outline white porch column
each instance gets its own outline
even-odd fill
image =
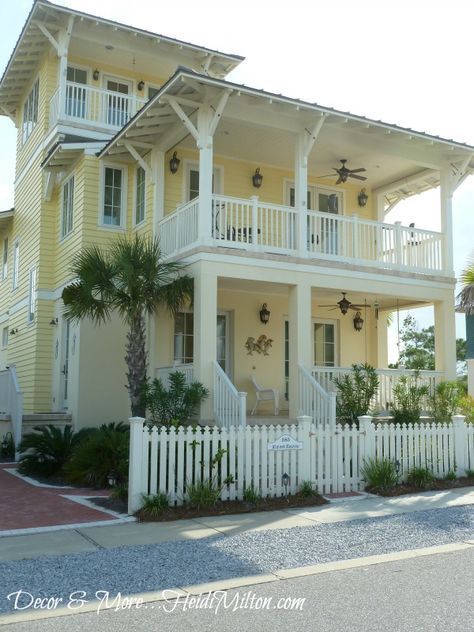
[[[165,153],[157,148],[156,147],[152,149],[151,156],[151,166],[153,182],[153,235],[154,237],[158,236],[158,225],[160,221],[164,216],[164,202],[165,180]]]
[[[387,312],[379,312],[379,315],[376,321],[377,333],[377,368],[387,368],[388,364],[388,337]]]
[[[307,142],[302,133],[297,136],[295,155],[295,209],[297,213],[296,220],[296,246],[299,256],[303,257],[307,255],[307,192],[308,188],[307,177],[308,173],[306,152]]]
[[[311,287],[308,283],[291,286],[289,292],[289,404],[289,411],[290,417],[295,418],[300,414],[299,407],[299,364],[309,370],[313,364],[312,353],[312,333],[311,329],[312,323]]]
[[[443,246],[443,270],[449,272],[454,276],[453,263],[453,232],[452,209],[453,183],[450,168],[446,168],[440,171],[440,198],[441,220],[441,229],[444,241]]]
[[[212,195],[213,173],[213,139],[211,131],[211,125],[213,118],[213,112],[209,106],[204,105],[198,110],[197,124],[199,136],[198,144],[199,154],[199,204],[198,227],[198,238],[201,243],[210,242],[212,233]]]
[[[214,370],[213,363],[216,358],[217,285],[217,276],[215,272],[201,263],[194,268],[194,339],[193,348],[194,378],[204,384],[209,390],[209,396],[201,406],[201,420],[207,421],[213,419],[213,384]]]
[[[450,300],[439,301],[434,304],[435,350],[435,366],[436,370],[445,371],[445,379],[450,380],[456,379],[456,345],[455,322],[454,295]]]

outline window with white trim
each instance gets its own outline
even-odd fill
[[[3,248],[2,269],[2,280],[6,280],[8,273],[8,237],[6,237],[3,242]]]
[[[19,247],[19,242],[17,239],[14,244],[13,251],[13,255],[12,278],[12,288],[15,289],[18,287],[19,279],[19,258],[20,254]]]
[[[193,362],[193,312],[177,312],[175,319],[174,342],[174,364],[189,364]]]
[[[135,224],[137,225],[144,221],[145,217],[146,191],[146,177],[145,170],[140,166],[136,169],[135,178]]]
[[[2,349],[3,349],[7,348],[8,344],[9,330],[8,326],[2,329]]]
[[[73,228],[74,191],[74,176],[72,176],[63,184],[62,199],[61,233],[61,238],[65,237],[72,232]]]
[[[29,274],[29,278],[28,301],[28,322],[33,322],[35,318],[36,313],[37,297],[37,268],[31,268]]]
[[[22,143],[24,144],[31,134],[38,120],[38,107],[39,85],[39,79],[37,79],[34,84],[28,96],[25,101],[23,109],[22,136]]]
[[[102,215],[102,224],[106,226],[117,227],[123,227],[124,221],[125,180],[125,170],[122,168],[108,166],[104,166],[104,181],[103,192]]]
[[[315,366],[337,366],[337,339],[336,322],[322,321],[313,321],[313,325],[314,363]]]

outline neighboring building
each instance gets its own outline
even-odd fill
[[[150,372],[181,364],[214,393],[202,410],[202,418],[226,423],[225,397],[236,398],[235,390],[248,393],[247,410],[253,408],[254,394],[249,375],[254,372],[259,383],[280,390],[280,408],[289,408],[289,417],[315,409],[314,398],[319,392],[315,379],[326,386],[328,373],[364,360],[384,370],[387,366],[386,315],[399,308],[434,305],[437,370],[447,378],[455,376],[455,351],[452,194],[474,166],[474,147],[233,83],[225,78],[243,59],[36,0],[0,83],[0,107],[18,128],[14,209],[0,213],[0,244],[3,260],[0,286],[1,368],[14,365],[24,397],[24,413],[69,412],[78,427],[127,418],[129,400],[124,386],[124,328],[120,322],[97,328],[87,321],[74,326],[62,316],[61,291],[68,282],[71,257],[87,244],[105,246],[119,235],[139,233],[159,236],[164,256],[187,263],[195,281],[195,305],[172,319],[163,312],[150,319],[148,330]],[[411,226],[385,223],[385,214],[401,200],[440,186],[441,233],[416,228],[424,213],[434,213],[422,205]],[[265,354],[251,349],[262,334],[273,340]],[[268,324],[262,324],[259,313],[265,302],[270,312]],[[357,309],[343,312],[342,291]]]

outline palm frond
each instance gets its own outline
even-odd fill
[[[457,296],[457,300],[456,311],[463,312],[468,315],[474,315],[474,253],[468,263],[468,267],[461,272],[460,279],[462,289]]]

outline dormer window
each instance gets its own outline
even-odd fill
[[[22,133],[22,141],[23,145],[27,141],[33,130],[38,120],[38,106],[39,84],[39,79],[37,79],[34,84],[24,104],[23,112]]]

